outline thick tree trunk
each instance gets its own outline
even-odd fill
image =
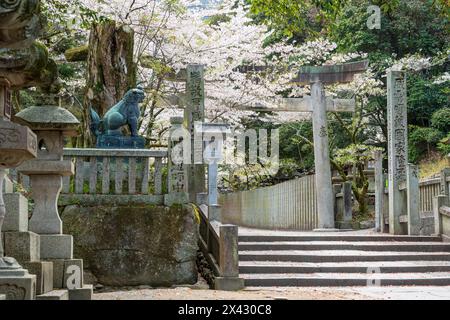
[[[130,89],[136,86],[136,65],[133,60],[134,46],[134,32],[129,26],[117,26],[114,21],[108,21],[93,26],[91,30],[89,42],[89,49],[87,61],[87,80],[84,104],[85,108],[83,115],[84,121],[83,136],[80,142],[85,147],[94,145],[94,140],[89,130],[90,124],[90,116],[89,111],[90,107],[94,108],[101,117],[113,106],[122,99],[125,93]]]

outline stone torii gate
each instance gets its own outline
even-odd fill
[[[318,210],[318,227],[317,231],[321,231],[325,229],[332,230],[335,228],[334,208],[334,195],[332,185],[332,181],[328,132],[327,121],[327,111],[335,112],[354,111],[355,100],[334,100],[330,101],[326,97],[324,86],[325,84],[346,83],[353,81],[355,74],[366,72],[368,65],[368,61],[361,61],[359,62],[351,63],[340,65],[313,67],[308,66],[300,68],[298,77],[292,81],[301,84],[311,84],[311,97],[300,99],[294,99],[298,104],[299,108],[303,105],[309,105],[310,109],[309,112],[312,112],[316,176],[316,194],[321,196],[321,200],[317,202]],[[353,110],[349,110],[348,106],[353,106]]]
[[[300,98],[290,98],[280,99],[274,109],[263,105],[244,105],[236,106],[238,110],[285,112],[303,112],[312,113],[314,137],[314,141],[316,176],[316,189],[322,200],[318,202],[318,231],[327,230],[334,230],[335,226],[334,215],[334,195],[332,187],[332,183],[327,124],[327,112],[355,112],[355,99],[333,99],[325,95],[324,84],[347,83],[353,81],[355,75],[366,71],[368,66],[368,60],[338,65],[314,67],[310,65],[299,69],[298,78],[292,79],[293,83],[311,85],[311,96]],[[192,71],[199,68],[199,66],[190,66],[169,80],[176,81],[187,81],[187,95],[179,97],[172,96],[166,98],[181,107],[186,105],[185,114],[185,119],[201,121],[204,116],[204,102],[204,80],[196,79],[202,85],[194,85],[195,90],[188,89],[195,83],[189,75]],[[200,107],[192,109],[192,100],[195,100]],[[192,91],[197,91],[198,99],[192,99]],[[192,130],[193,121],[188,121],[187,127]],[[201,71],[200,79],[204,76]],[[191,175],[197,176],[192,171]],[[194,181],[199,179],[189,179]]]
[[[314,146],[316,177],[316,194],[321,196],[321,201],[318,201],[318,227],[317,231],[334,230],[335,226],[334,211],[334,193],[332,187],[332,182],[329,145],[327,122],[327,112],[355,112],[355,99],[333,99],[325,95],[324,84],[345,83],[353,81],[355,75],[366,71],[368,66],[368,61],[360,61],[341,65],[323,66],[316,67],[310,66],[300,68],[298,77],[292,80],[293,83],[303,84],[307,84],[311,85],[311,96],[307,96],[302,98],[293,98],[281,99],[277,108],[268,108],[261,106],[241,106],[237,108],[242,110],[263,111],[286,112],[307,112],[312,113],[313,124]]]

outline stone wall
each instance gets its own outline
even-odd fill
[[[174,206],[170,207],[158,206],[114,207],[101,206],[91,207],[84,207],[77,205],[70,205],[61,210],[65,233],[74,235],[75,254],[84,259],[85,266],[98,280],[102,285],[111,286],[136,286],[140,285],[159,286],[169,286],[177,284],[195,284],[197,280],[196,258],[198,247],[198,223],[191,206]]]

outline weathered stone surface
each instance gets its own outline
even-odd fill
[[[29,128],[4,120],[0,117],[0,166],[8,168],[19,166],[24,161],[33,158],[37,156],[37,137]]]
[[[58,197],[62,187],[62,177],[59,175],[40,176],[42,175],[30,175],[32,195],[35,205],[32,216],[29,222],[29,230],[41,234],[53,234],[55,235],[62,234],[62,222],[59,216],[57,205]]]
[[[198,248],[198,223],[190,206],[174,206],[170,207],[154,206],[128,207],[90,207],[68,206],[63,212],[62,217],[65,231],[73,235],[75,239],[75,253],[77,257],[83,258],[85,266],[92,272],[101,284],[113,286],[132,286],[139,285],[162,286],[170,286],[176,284],[193,284],[197,282],[196,256]]]
[[[77,128],[80,123],[74,115],[67,110],[63,108],[55,106],[32,106],[16,114],[16,121],[21,124],[29,126],[34,130],[43,131],[41,130],[50,131],[55,130],[64,132],[65,135],[77,135]]]
[[[19,193],[13,193],[9,194],[5,194],[4,199],[6,210],[6,214],[3,226],[2,231],[6,232],[11,231],[25,232],[28,231],[28,200],[24,196]]]
[[[5,238],[5,252],[7,256],[13,257],[20,263],[36,261],[40,261],[40,236],[32,232],[5,232],[4,236]]]
[[[408,134],[407,111],[407,88],[406,73],[392,71],[388,73],[387,80],[388,110],[387,114],[388,118],[388,135],[389,185],[389,232],[392,234],[407,234],[407,225],[402,225],[399,218],[403,215],[407,214],[407,204],[406,200],[407,196],[405,192],[399,190],[400,184],[407,182],[408,152]]]
[[[56,289],[60,289],[64,287],[63,284],[65,269],[64,270],[65,264],[65,260],[63,259],[54,259],[48,261],[53,263],[53,288]]]
[[[87,285],[82,288],[77,289],[69,290],[69,300],[81,301],[82,300],[92,300],[93,292],[93,286],[91,285]]]
[[[375,228],[375,221],[371,220],[367,220],[365,221],[361,221],[360,224],[360,229],[371,229]]]
[[[68,290],[54,290],[50,292],[36,297],[36,300],[57,300],[55,301],[64,300],[69,300],[69,295]]]
[[[214,281],[214,288],[215,290],[226,291],[237,291],[241,290],[245,287],[244,280],[245,279],[235,277],[233,278],[216,277]]]
[[[40,254],[42,259],[73,259],[73,237],[70,235],[40,235]]]
[[[2,270],[0,273],[0,294],[6,295],[6,300],[32,300],[35,298],[36,276],[28,274],[27,270]]]
[[[26,262],[28,263],[23,263],[23,267],[28,270],[30,274],[36,275],[37,279],[36,284],[36,294],[41,295],[49,292],[53,290],[53,264],[50,262]]]
[[[1,294],[0,296],[0,300],[6,300],[6,295]]]

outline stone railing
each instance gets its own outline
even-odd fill
[[[450,184],[450,169],[446,169],[441,172],[439,177],[425,180],[421,180],[419,184],[420,198],[420,213],[431,214],[433,211],[433,199],[437,196],[442,194],[447,195],[449,194]]]
[[[450,199],[449,195],[438,195],[433,200],[433,211],[435,223],[435,235],[441,235],[444,242],[450,242]]]
[[[97,149],[64,149],[64,159],[73,161],[75,166],[75,176],[63,177],[63,188],[60,199],[60,204],[65,205],[76,202],[98,204],[111,202],[120,204],[127,203],[147,203],[162,204],[164,200],[164,181],[163,176],[164,168],[167,164],[167,151],[147,150]]]
[[[199,244],[201,250],[212,269],[215,277],[214,282],[214,290],[234,291],[243,289],[244,285],[244,280],[239,277],[238,231],[238,226],[234,225],[220,223],[222,219],[221,208],[219,205],[207,205],[208,198],[208,194],[199,194],[197,198],[200,210],[200,224],[199,228],[200,236]]]
[[[315,175],[310,175],[271,186],[248,191],[237,192],[220,195],[219,200],[222,207],[224,223],[230,223],[246,227],[266,229],[285,230],[301,230],[306,231],[313,230],[318,227],[318,215],[317,200],[315,188]]]
[[[416,202],[418,218],[417,223],[421,234],[429,235],[434,233],[436,217],[437,217],[434,207],[434,199],[439,196],[448,197],[450,188],[450,169],[445,169],[436,177],[427,179],[417,180],[416,184],[409,185],[412,189],[414,187],[415,191],[411,191],[411,200]],[[386,186],[387,179],[387,175],[383,173],[380,177],[380,184],[376,193],[376,199],[381,199],[378,205],[382,219],[385,223],[381,225],[381,230],[383,230],[385,226],[389,224],[389,208],[388,204],[389,200],[389,193]],[[400,218],[400,223],[407,224],[409,220],[409,205],[404,205],[404,209]],[[408,184],[404,183],[400,185],[399,189],[405,191],[405,195],[408,190]]]

